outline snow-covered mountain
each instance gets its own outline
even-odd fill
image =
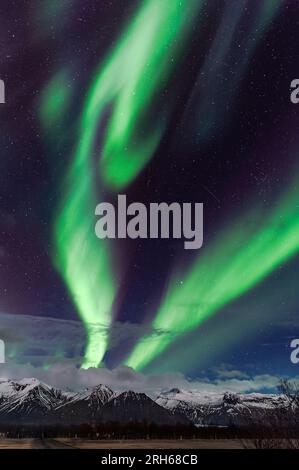
[[[196,425],[236,426],[263,423],[264,425],[272,423],[289,410],[289,403],[286,397],[280,395],[255,393],[249,394],[236,394],[227,392],[222,394],[218,393],[205,393],[197,391],[190,391],[180,390],[175,388],[161,394],[157,397],[156,402],[167,409],[181,413]]]
[[[72,398],[71,394],[67,393],[43,383],[36,379],[31,378],[29,379],[24,379],[18,382],[0,380],[0,417],[1,421],[11,420],[16,420],[25,421],[38,419],[40,416],[45,417],[59,406],[66,403]]]
[[[95,422],[100,420],[101,416],[101,411],[104,405],[116,395],[110,388],[104,385],[99,385],[92,388],[85,389],[84,391],[76,393],[72,396],[68,402],[59,404],[56,408],[56,415],[63,419],[73,423],[82,422]]]
[[[0,423],[19,424],[73,424],[115,422],[121,423],[134,422],[152,422],[158,424],[176,425],[176,423],[189,424],[188,419],[162,407],[146,395],[129,391],[121,393],[115,393],[107,386],[101,385],[75,393],[65,392],[43,383],[35,379],[25,379],[20,381],[0,380]]]
[[[186,391],[175,388],[159,394],[155,401],[143,393],[136,393],[132,391],[117,393],[105,385],[101,385],[75,393],[63,391],[34,379],[25,379],[18,381],[0,379],[0,423],[49,424],[72,424],[116,422],[120,423],[135,422],[150,422],[171,425],[192,423],[197,426],[213,425],[218,426],[237,426],[257,424],[271,425],[275,422],[281,423],[290,419],[290,415],[293,411],[287,398],[281,395],[252,393],[253,394],[213,393],[207,393],[196,391]]]

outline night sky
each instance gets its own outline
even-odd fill
[[[163,373],[176,370],[193,379],[204,373],[212,377],[215,370],[238,371],[246,375],[296,376],[298,367],[290,362],[290,340],[299,336],[298,274],[299,270],[299,108],[290,102],[290,82],[298,76],[299,4],[290,0],[213,0],[207,1],[133,0],[74,0],[50,1],[3,0],[0,7],[1,78],[6,84],[6,104],[0,106],[1,129],[0,140],[0,335],[6,342],[9,361],[43,368],[67,358],[77,365],[115,367],[123,364],[142,372]],[[129,202],[204,202],[204,245],[199,251],[184,250],[182,240],[117,240],[107,243],[95,238],[95,205],[102,201],[116,202],[117,194],[126,194]],[[70,339],[67,325],[77,325],[81,333]]]

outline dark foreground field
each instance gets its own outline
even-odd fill
[[[137,439],[115,440],[96,440],[65,438],[49,438],[45,439],[35,438],[25,438],[23,439],[0,439],[0,449],[82,449],[97,449],[101,450],[118,449],[272,449],[299,449],[299,439],[294,439],[276,438],[268,439],[198,439]]]
[[[240,449],[244,448],[242,441],[230,439],[220,439],[214,440],[210,439],[178,440],[113,440],[105,440],[101,441],[77,439],[2,439],[0,442],[0,449],[220,449],[224,448],[229,449]]]

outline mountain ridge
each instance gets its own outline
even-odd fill
[[[29,424],[59,424],[63,423],[71,425],[76,424],[95,424],[111,422],[127,423],[132,422],[146,422],[161,425],[190,424],[189,420],[178,413],[165,409],[145,394],[132,391],[115,392],[105,385],[101,384],[78,392],[67,392],[50,386],[34,378],[17,381],[0,379],[0,423],[16,424],[20,423]]]
[[[240,394],[229,392],[206,392],[195,390],[182,390],[175,388],[159,393],[154,400],[144,393],[136,392],[131,390],[116,392],[102,384],[76,392],[64,391],[33,378],[17,381],[4,379],[0,379],[0,422],[34,424],[53,424],[57,423],[76,424],[90,423],[95,424],[111,422],[125,423],[136,422],[145,422],[172,426],[176,424],[202,426],[243,426],[252,423],[268,422],[279,412],[284,412],[290,408],[288,399],[282,395],[254,393],[248,394]]]

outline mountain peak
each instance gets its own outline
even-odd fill
[[[124,400],[132,400],[149,399],[149,398],[146,394],[142,393],[135,392],[131,390],[129,390],[127,391],[122,392],[115,398],[119,399],[120,398]]]
[[[90,389],[88,389],[96,392],[97,391],[102,391],[100,392],[104,391],[113,393],[111,389],[107,386],[103,384],[99,384],[94,386]]]

